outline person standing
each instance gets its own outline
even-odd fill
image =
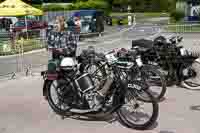
[[[47,37],[47,41],[48,47],[51,51],[52,49],[52,58],[55,59],[59,58],[60,53],[61,54],[68,57],[74,57],[76,56],[77,42],[76,36],[73,32],[69,31],[65,31],[65,20],[63,16],[58,16],[55,22],[54,29],[48,33]],[[60,51],[59,52],[55,52],[55,50],[56,48],[56,51]]]
[[[75,27],[75,31],[77,38],[77,40],[80,40],[80,34],[82,26],[82,23],[79,15],[76,15],[74,18]]]

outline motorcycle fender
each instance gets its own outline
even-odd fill
[[[45,81],[44,79],[43,90],[43,96],[46,97],[47,97],[47,91],[49,86],[52,81],[47,79]]]

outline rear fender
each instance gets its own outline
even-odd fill
[[[45,81],[44,79],[43,90],[43,96],[46,97],[47,97],[47,91],[53,81],[51,80],[46,79]]]

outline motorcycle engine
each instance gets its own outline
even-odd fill
[[[94,104],[95,104],[94,99],[96,94],[95,91],[95,85],[93,80],[92,79],[90,74],[88,73],[84,73],[84,74],[78,77],[75,81],[76,86],[81,93],[83,98],[84,97],[85,98],[90,108],[93,108]]]

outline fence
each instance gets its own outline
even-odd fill
[[[47,55],[45,52],[44,48],[46,47],[46,41],[40,38],[34,38],[32,39],[17,40],[15,44],[15,46],[11,46],[11,42],[10,41],[6,42],[10,44],[5,44],[1,45],[0,50],[0,79],[4,79],[4,78],[8,79],[12,79],[19,75],[27,75],[29,74],[29,70],[41,66],[41,62],[44,66]],[[35,55],[33,51],[31,55],[25,52],[31,51],[33,50],[38,50],[34,52],[37,53]]]
[[[163,28],[165,32],[169,32],[182,33],[197,33],[199,32],[200,34],[200,23],[193,23],[189,24],[174,24],[166,25],[161,28]]]

